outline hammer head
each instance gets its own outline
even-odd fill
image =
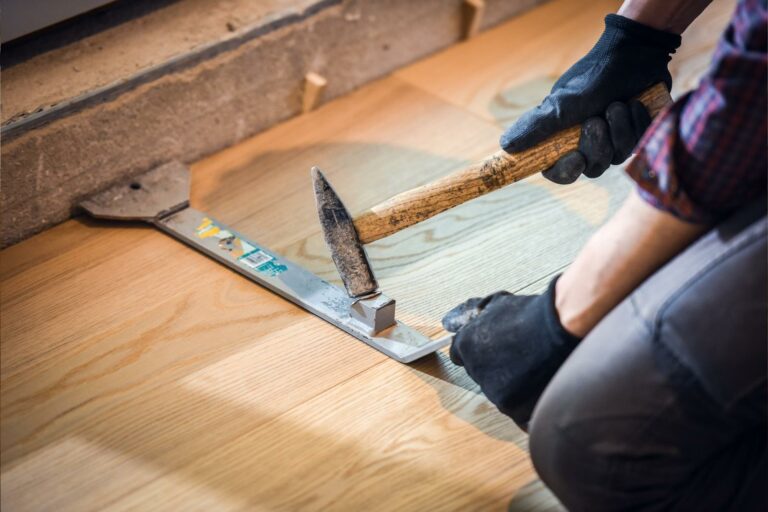
[[[373,273],[363,246],[359,240],[352,218],[335,192],[318,167],[313,167],[311,171],[318,214],[325,241],[331,253],[332,258],[350,297],[361,297],[375,293],[378,289],[378,284]]]

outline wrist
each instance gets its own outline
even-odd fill
[[[666,0],[625,0],[617,14],[627,18],[662,31],[681,35],[694,19],[710,4],[712,0],[688,0],[673,2]]]
[[[649,205],[633,191],[614,216],[593,235],[574,261],[557,282],[555,304],[563,328],[577,336],[586,336],[602,319],[646,278],[695,240],[708,227],[684,222]]]
[[[556,284],[554,305],[562,328],[573,336],[581,338],[585,337],[596,323],[595,318],[595,309],[594,305],[596,301],[594,290],[578,284],[573,278],[573,273],[566,271],[558,280]]]

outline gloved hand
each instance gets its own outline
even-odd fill
[[[554,166],[543,173],[545,177],[556,183],[565,184],[575,181],[582,172],[589,178],[599,177],[611,164],[618,164],[627,159],[651,121],[649,113],[639,101],[631,99],[655,83],[664,82],[671,91],[672,80],[667,66],[681,39],[679,35],[658,30],[622,16],[610,13],[605,19],[605,30],[590,52],[570,68],[554,85],[550,93],[539,106],[526,113],[501,136],[500,145],[506,152],[518,152],[529,148],[561,130],[582,123],[582,127],[578,150],[564,155]]]
[[[451,310],[443,319],[443,328],[455,334],[450,350],[450,357],[455,364],[464,366],[470,377],[479,384],[488,399],[525,430],[537,401],[552,377],[580,340],[570,334],[561,326],[554,303],[556,277],[542,296],[513,295],[507,292],[498,292],[484,298],[473,298]]]

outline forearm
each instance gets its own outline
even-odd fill
[[[685,248],[708,228],[704,225],[684,222],[667,213],[650,206],[634,191],[611,220],[595,233],[557,283],[555,304],[563,327],[572,334],[583,337],[609,312],[647,277]]]
[[[700,13],[710,4],[712,0],[625,0],[617,14],[621,15],[657,29],[677,34],[681,34]]]

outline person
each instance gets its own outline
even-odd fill
[[[600,176],[610,165],[621,163],[636,151],[626,170],[637,186],[616,214],[594,234],[569,268],[536,297],[500,292],[460,304],[445,316],[443,326],[454,335],[450,350],[451,361],[463,366],[497,408],[529,432],[531,459],[541,478],[569,510],[766,510],[766,337],[768,332],[766,222],[767,129],[766,124],[766,0],[740,0],[712,58],[711,67],[695,89],[681,96],[653,120],[635,96],[658,81],[673,86],[668,64],[681,41],[681,33],[709,3],[701,0],[629,0],[605,19],[605,30],[592,49],[555,83],[549,95],[502,134],[501,145],[507,152],[523,151],[562,129],[582,123],[578,150],[564,156],[543,175],[559,184]]]

